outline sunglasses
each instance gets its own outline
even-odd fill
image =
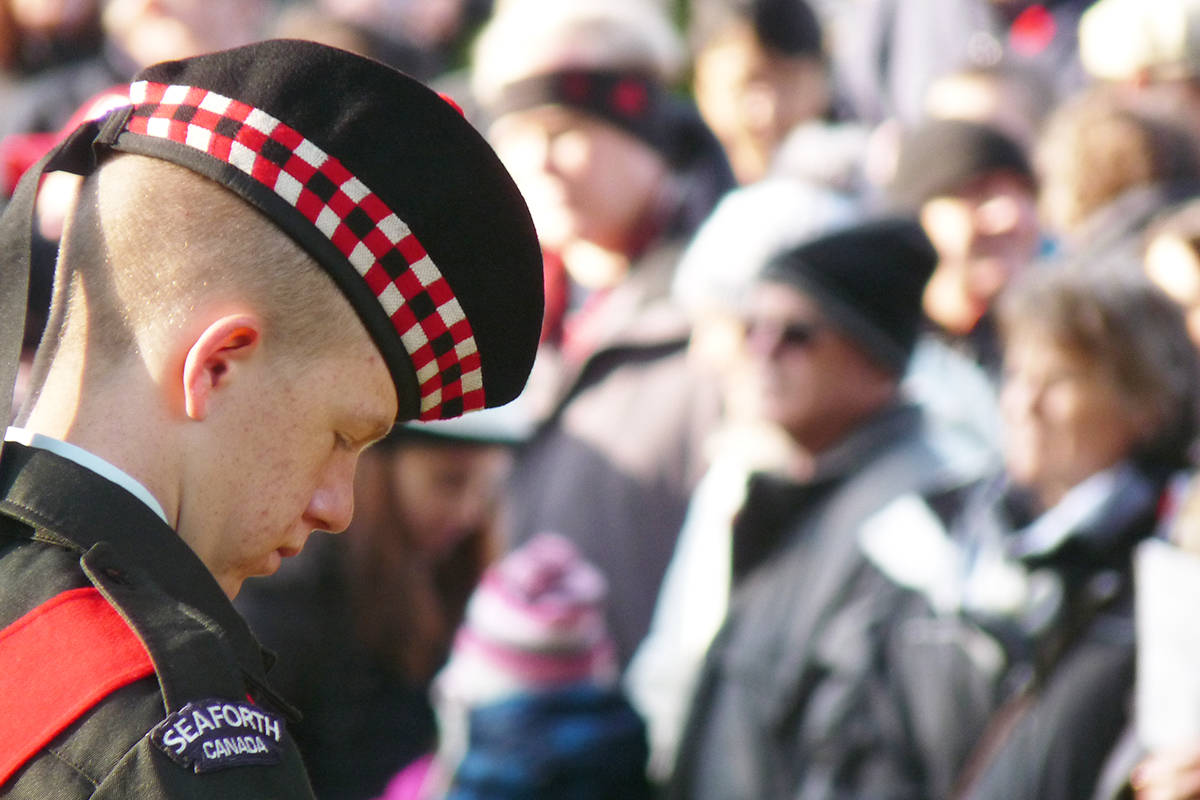
[[[745,337],[749,341],[756,341],[792,348],[801,348],[810,345],[820,332],[822,325],[817,323],[796,321],[787,323],[765,320],[747,319],[743,321]]]

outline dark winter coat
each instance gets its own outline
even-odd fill
[[[917,409],[897,405],[860,428],[818,462],[816,478],[801,486],[779,487],[760,479],[753,482],[734,534],[735,587],[727,620],[709,652],[683,739],[670,796],[689,800],[911,798],[935,797],[947,788],[984,709],[989,708],[988,681],[979,678],[953,630],[955,621],[938,619],[922,595],[893,582],[860,548],[859,531],[869,518],[902,495],[940,491],[956,481],[929,440]],[[936,738],[949,727],[958,731],[962,741],[948,744]]]
[[[705,467],[704,444],[719,419],[718,382],[711,376],[698,371],[688,358],[689,324],[682,312],[665,299],[678,251],[668,247],[656,249],[639,261],[628,278],[604,298],[594,314],[587,314],[588,354],[576,363],[549,350],[540,355],[526,396],[548,409],[530,442],[520,452],[512,484],[513,529],[518,541],[546,530],[564,535],[605,575],[609,583],[609,623],[622,663],[627,662],[648,629],[659,587],[686,512],[688,500]]]

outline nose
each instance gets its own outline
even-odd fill
[[[745,350],[753,358],[760,361],[769,361],[779,354],[782,343],[778,325],[770,325],[761,323],[751,325],[747,325],[743,333]]]
[[[1006,194],[999,194],[981,203],[976,207],[974,215],[975,226],[979,234],[989,236],[996,236],[1009,233],[1016,229],[1020,220],[1021,211],[1017,201],[1014,197]]]
[[[1040,406],[1043,393],[1041,386],[1032,380],[1019,375],[1010,375],[1005,379],[1001,393],[1001,405],[1008,419],[1014,419],[1034,416]]]
[[[305,520],[313,529],[337,533],[344,531],[350,524],[354,510],[354,479],[357,456],[348,456],[331,463],[310,498],[305,514]]]
[[[588,134],[576,128],[566,127],[563,129],[547,132],[545,146],[543,170],[548,174],[564,177],[585,172],[592,159],[592,151]]]
[[[779,100],[777,91],[767,83],[753,83],[745,87],[741,101],[743,114],[749,128],[761,135],[773,133],[778,122],[779,114]]]

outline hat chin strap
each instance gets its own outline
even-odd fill
[[[19,364],[27,310],[35,203],[42,176],[48,172],[65,171],[85,176],[96,168],[98,161],[97,146],[105,144],[113,133],[104,122],[123,115],[110,113],[109,117],[82,125],[23,175],[0,221],[0,423],[7,427],[13,415],[12,401]]]

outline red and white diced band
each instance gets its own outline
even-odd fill
[[[420,419],[438,419],[485,407],[480,355],[470,325],[448,282],[407,225],[373,192],[334,157],[279,120],[257,108],[202,88],[140,81],[129,87],[134,110],[125,128],[132,133],[173,141],[232,165],[292,205],[338,248],[367,284],[393,324],[415,370],[421,396]]]

